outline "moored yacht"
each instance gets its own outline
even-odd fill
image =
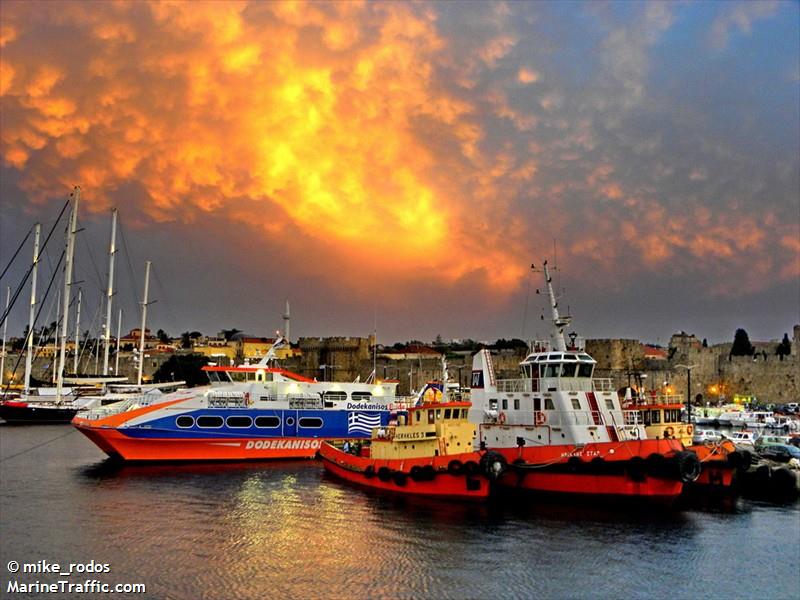
[[[687,451],[678,439],[648,439],[637,410],[624,410],[609,379],[601,379],[593,377],[596,362],[578,343],[565,341],[564,331],[571,318],[559,315],[546,261],[543,270],[550,300],[552,331],[549,342],[536,342],[531,353],[521,362],[521,378],[506,380],[496,380],[490,353],[482,349],[473,359],[470,419],[479,425],[479,441],[484,447],[502,454],[508,463],[508,469],[499,479],[499,485],[520,489],[583,496],[606,496],[656,500],[670,503],[679,496],[685,483],[698,477],[701,468],[697,456]]]

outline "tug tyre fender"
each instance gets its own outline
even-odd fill
[[[581,469],[583,462],[578,456],[572,456],[567,461],[567,467],[570,472],[574,473]]]
[[[478,462],[472,461],[467,461],[464,465],[464,472],[468,475],[472,476],[478,473],[480,469]]]
[[[394,482],[397,486],[402,487],[406,485],[407,481],[407,474],[403,472],[399,471],[395,471],[392,476]]]
[[[370,465],[365,468],[364,473],[365,478],[370,479],[375,476],[375,471],[374,466]]]
[[[647,473],[651,476],[656,477],[663,477],[666,472],[667,460],[663,454],[653,453],[648,456],[645,460]]]
[[[480,471],[491,479],[496,479],[507,469],[507,461],[503,455],[497,452],[489,451],[482,456],[480,462]]]
[[[421,468],[421,481],[432,481],[436,476],[436,472],[432,465],[426,465]]]
[[[637,482],[641,482],[645,480],[645,476],[646,466],[645,461],[642,457],[634,456],[626,463],[626,471],[631,480]]]
[[[411,467],[409,475],[411,479],[416,482],[421,481],[423,476],[422,471],[422,467],[416,465]]]
[[[601,474],[605,472],[606,461],[601,457],[596,457],[591,460],[590,464],[592,469],[595,474]]]
[[[378,479],[384,482],[388,482],[392,476],[392,470],[385,466],[383,466],[378,469],[377,473]]]
[[[464,466],[462,462],[456,459],[450,461],[447,468],[448,472],[452,475],[461,475],[464,471]]]
[[[687,483],[695,481],[699,477],[701,470],[701,464],[696,454],[690,451],[683,451],[676,454],[675,459],[679,478],[682,482]]]
[[[792,471],[785,467],[776,468],[771,471],[771,478],[770,485],[774,495],[780,498],[792,497],[798,495],[796,476]]]

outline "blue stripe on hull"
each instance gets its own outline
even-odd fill
[[[204,439],[213,438],[225,439],[236,438],[268,439],[273,438],[370,438],[370,431],[363,423],[385,426],[389,423],[389,411],[304,410],[276,409],[271,410],[259,409],[211,409],[201,408],[150,420],[143,424],[127,427],[121,427],[116,430],[129,437],[138,438]],[[195,424],[190,427],[177,427],[176,420],[182,416],[189,416],[195,419],[202,416],[218,416],[224,418],[238,416],[248,416],[255,422],[256,417],[277,417],[280,423],[279,427],[267,428],[253,426],[247,427],[230,427],[226,424],[219,428],[199,427]],[[322,427],[303,427],[299,425],[300,419],[313,418],[322,419]]]

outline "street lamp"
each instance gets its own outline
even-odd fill
[[[682,364],[678,364],[673,368],[685,368],[687,371],[687,394],[686,401],[687,419],[687,423],[691,423],[691,373],[692,369],[697,367],[697,364],[687,365]]]

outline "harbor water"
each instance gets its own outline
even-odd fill
[[[0,565],[3,598],[73,597],[67,594],[9,592],[9,581],[51,583],[65,578],[49,573],[9,573],[9,563],[108,564],[107,572],[67,576],[71,580],[97,579],[106,583],[143,583],[146,593],[115,596],[176,599],[295,598],[796,598],[800,595],[800,505],[778,505],[740,500],[733,507],[689,507],[679,511],[581,506],[549,501],[496,499],[486,505],[460,505],[380,495],[351,487],[326,475],[316,461],[266,463],[121,466],[110,463],[96,447],[69,426],[0,427]]]

